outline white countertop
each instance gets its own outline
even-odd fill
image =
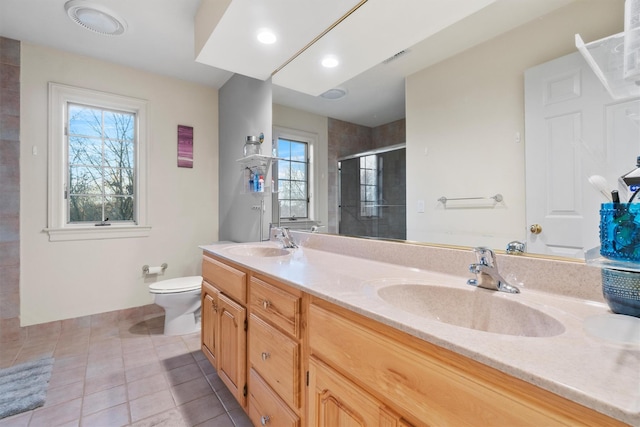
[[[449,287],[481,292],[495,292],[466,286],[467,278],[401,266],[302,247],[290,250],[288,256],[260,257],[233,254],[226,250],[231,246],[281,246],[272,242],[244,244],[221,244],[200,246],[203,250],[276,279],[301,290],[408,333],[429,342],[453,351],[634,426],[640,426],[640,345],[619,342],[597,337],[585,330],[585,322],[601,317],[623,318],[640,332],[640,319],[628,316],[612,315],[606,304],[522,288],[519,294],[496,293],[490,297],[514,300],[551,316],[564,325],[565,331],[552,337],[525,337],[492,333],[455,326],[404,311],[383,300],[378,294],[378,289],[395,283],[411,283]]]

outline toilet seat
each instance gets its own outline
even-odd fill
[[[154,283],[149,286],[149,292],[156,294],[168,294],[194,291],[201,289],[202,280],[202,276],[191,276],[187,277],[184,277],[166,280]]]

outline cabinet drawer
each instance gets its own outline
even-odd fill
[[[251,369],[250,374],[249,417],[254,425],[257,426],[300,427],[300,419],[269,387],[266,383],[255,370]]]
[[[299,339],[300,326],[301,298],[283,290],[253,276],[251,280],[249,303],[253,313],[257,313],[264,319],[286,332]]]
[[[246,273],[230,266],[204,254],[203,258],[202,271],[203,278],[210,283],[214,285],[224,293],[239,302],[246,304]]]
[[[251,365],[278,395],[293,408],[299,408],[300,402],[300,348],[299,344],[252,313],[249,322],[250,351],[249,357]]]

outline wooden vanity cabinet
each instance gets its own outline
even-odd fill
[[[250,279],[249,304],[249,362],[250,366],[249,389],[249,416],[254,425],[264,425],[302,427],[303,390],[303,376],[301,328],[302,318],[302,292],[270,279],[253,274]]]
[[[205,254],[203,259],[202,316],[202,350],[256,426],[317,427],[368,427],[474,426],[483,425],[506,426],[624,426],[624,423],[454,352],[422,340],[396,329],[221,259]]]
[[[202,317],[201,347],[203,352],[217,372],[219,376],[243,408],[246,407],[247,381],[246,331],[247,327],[246,292],[247,272],[239,267],[230,265],[206,254],[203,258]]]
[[[378,415],[378,408],[388,408],[391,414],[399,414],[398,425],[433,426],[473,426],[484,425],[507,426],[619,426],[626,425],[609,417],[456,353],[416,338],[393,328],[317,298],[313,298],[308,311],[308,341],[310,357],[310,380],[309,425],[314,427],[329,426],[335,427],[369,425]],[[368,419],[369,424],[352,421]]]

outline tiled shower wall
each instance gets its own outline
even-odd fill
[[[20,121],[20,41],[0,37],[0,335],[3,339],[20,333],[19,314],[20,299],[19,295],[20,245],[19,215],[20,211],[20,170],[19,166],[20,154],[20,143],[19,139]]]
[[[328,176],[329,180],[328,193],[328,232],[338,234],[338,178],[337,159],[365,151],[406,142],[406,129],[405,118],[387,124],[372,128],[334,119],[329,117],[328,122]]]

